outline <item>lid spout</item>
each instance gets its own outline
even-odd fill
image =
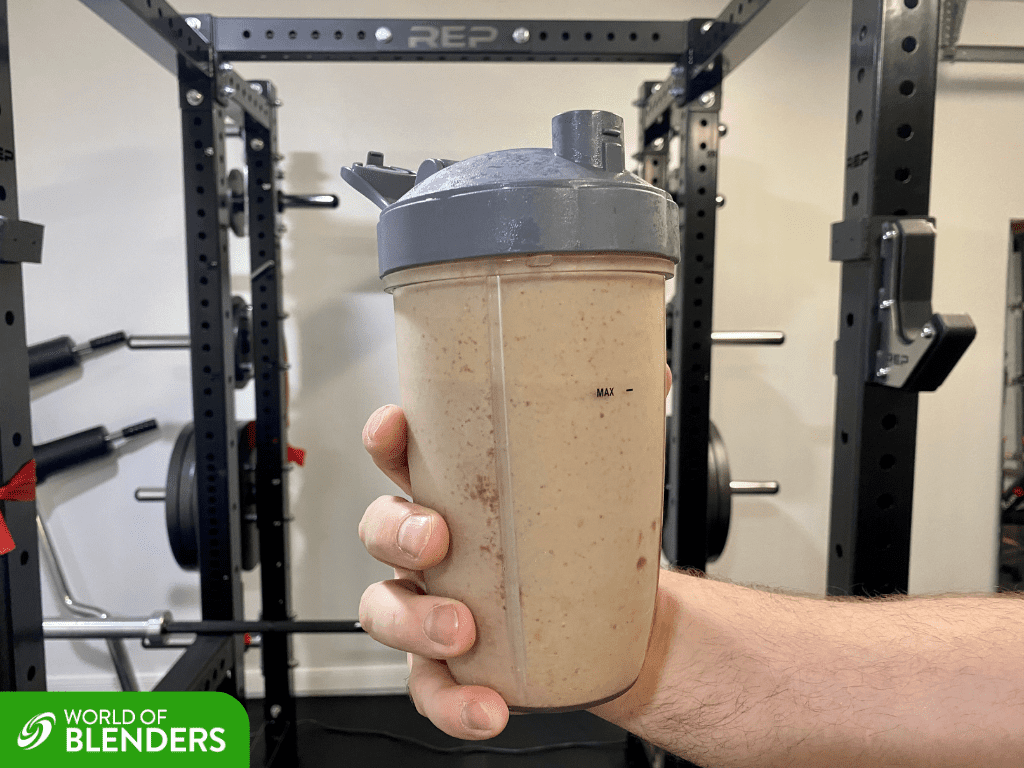
[[[385,166],[383,153],[370,151],[367,156],[366,164],[357,163],[341,169],[341,176],[346,182],[380,208],[385,209],[409,191],[416,183],[416,174],[406,169]]]
[[[552,119],[552,147],[555,154],[583,166],[612,173],[625,171],[625,154],[623,144],[623,118],[610,112],[597,110],[578,110],[559,114]]]

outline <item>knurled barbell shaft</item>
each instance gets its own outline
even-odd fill
[[[264,621],[241,621],[219,620],[184,622],[168,621],[158,614],[147,619],[73,620],[44,619],[43,624],[43,634],[45,639],[99,639],[115,637],[130,638],[150,638],[171,634],[223,635],[227,634],[314,633],[350,633],[363,632],[361,624],[354,620]]]

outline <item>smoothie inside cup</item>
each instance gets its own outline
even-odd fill
[[[451,544],[446,560],[424,574],[428,591],[467,603],[477,623],[477,640],[470,652],[447,663],[458,683],[494,687],[515,711],[560,711],[590,707],[621,694],[633,684],[642,665],[652,624],[659,569],[664,478],[665,279],[673,274],[679,247],[676,205],[667,194],[624,170],[621,118],[605,111],[563,113],[553,119],[553,149],[518,149],[491,153],[457,163],[427,161],[409,191],[384,206],[378,229],[382,279],[394,297],[402,403],[408,422],[408,452],[414,501],[439,511],[450,528]],[[345,176],[380,173],[354,165]]]

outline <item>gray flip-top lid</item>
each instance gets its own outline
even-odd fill
[[[670,195],[625,170],[622,118],[607,111],[574,111],[561,114],[552,119],[553,149],[527,148],[491,152],[458,162],[425,160],[415,177],[407,170],[383,167],[383,157],[372,152],[366,166],[358,164],[342,169],[342,177],[383,209],[377,226],[380,276],[407,267],[479,257],[530,253],[607,252],[656,254],[679,262],[678,209]]]

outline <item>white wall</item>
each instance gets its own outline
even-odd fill
[[[354,618],[363,587],[390,574],[365,554],[354,531],[367,502],[392,489],[363,454],[358,431],[376,405],[397,399],[391,308],[376,276],[375,208],[341,183],[337,170],[373,149],[385,150],[387,162],[408,167],[429,156],[463,157],[498,148],[548,145],[550,116],[569,109],[601,107],[625,116],[629,146],[635,145],[633,97],[641,80],[665,77],[665,65],[473,64],[252,64],[237,65],[243,77],[273,79],[281,93],[280,136],[288,191],[332,191],[343,199],[337,212],[289,212],[285,270],[292,397],[290,442],[309,450],[307,467],[293,472],[293,603],[300,618]],[[840,217],[845,136],[849,3],[816,0],[726,81],[723,119],[730,127],[721,151],[720,186],[729,203],[720,211],[715,326],[721,329],[772,328],[788,333],[784,348],[715,350],[712,412],[730,450],[734,477],[779,479],[780,496],[736,500],[729,544],[713,572],[728,578],[821,593],[825,579],[833,408],[832,346],[836,333],[839,268],[829,261],[829,224]],[[29,341],[67,333],[80,340],[121,328],[137,334],[187,332],[178,109],[174,79],[81,4],[64,0],[10,2],[14,99],[22,218],[46,224],[44,264],[25,267]],[[914,591],[988,589],[993,584],[1007,219],[1024,214],[1023,69],[996,65],[944,65],[940,74],[931,207],[940,225],[934,301],[937,311],[971,313],[980,336],[942,389],[921,399],[911,586]],[[127,616],[169,607],[178,618],[198,617],[198,579],[175,566],[165,539],[162,508],[135,503],[134,487],[161,484],[175,434],[191,416],[188,363],[184,353],[117,351],[87,362],[82,372],[33,389],[35,443],[101,423],[112,429],[152,415],[162,428],[110,461],[52,479],[40,488],[40,510],[49,522],[79,597]],[[403,686],[404,658],[362,637],[296,638],[297,686],[305,692]],[[450,17],[603,18],[679,19],[716,15],[722,2],[645,1],[627,9],[608,0],[483,3],[452,0],[442,12]],[[371,17],[431,17],[438,7],[420,0],[267,3],[209,0],[192,9],[217,14]],[[101,643],[49,642],[47,657],[50,688],[112,688],[114,677]],[[968,20],[973,42],[996,41],[995,31],[1024,28],[1010,4],[980,3],[984,11]],[[175,655],[131,647],[143,683],[155,683]],[[247,615],[258,615],[258,577],[246,576]],[[242,241],[236,243],[237,288],[244,291],[247,255]],[[50,581],[44,583],[44,613],[58,612]],[[259,690],[255,653],[248,678]],[[251,396],[243,396],[239,415],[251,411]]]

